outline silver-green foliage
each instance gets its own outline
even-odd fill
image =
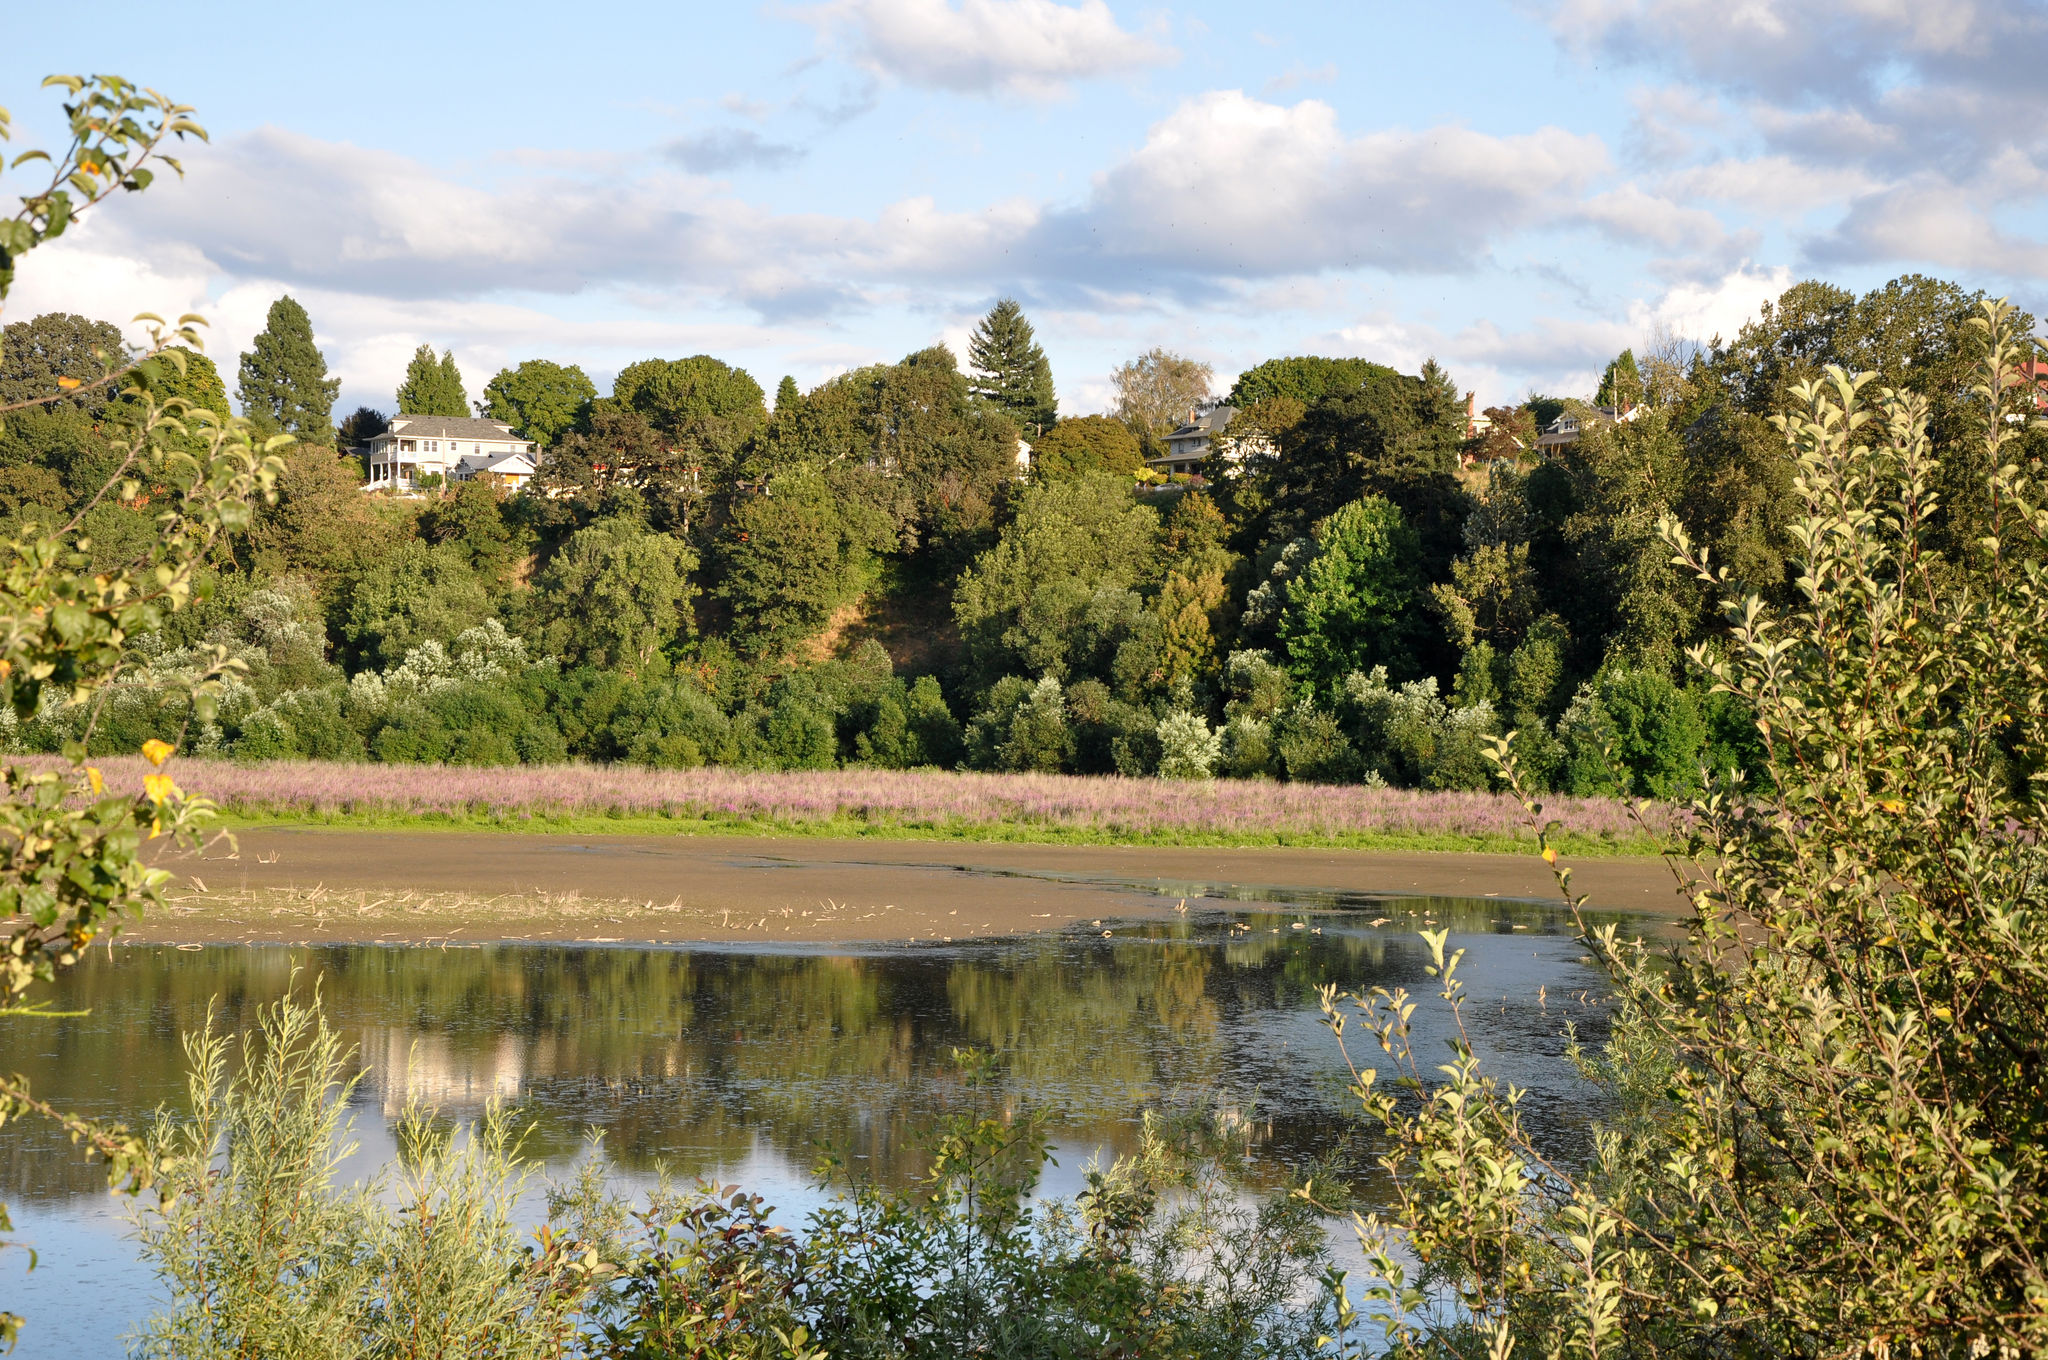
[[[1713,776],[1692,803],[1684,944],[1664,952],[1625,942],[1615,926],[1585,927],[1585,943],[1613,982],[1612,1039],[1579,1060],[1615,1099],[1589,1166],[1553,1161],[1520,1123],[1519,1093],[1483,1071],[1460,1027],[1449,1064],[1430,1072],[1408,1042],[1415,999],[1399,991],[1325,1002],[1332,1026],[1361,1022],[1393,1061],[1385,1082],[1365,1068],[1354,1089],[1392,1137],[1393,1210],[1360,1223],[1374,1269],[1366,1303],[1394,1354],[1773,1356],[2042,1354],[2048,1343],[2048,857],[2041,790],[2048,749],[2048,487],[2008,455],[2033,406],[2021,362],[2037,353],[2003,302],[1975,317],[1984,357],[1972,392],[1987,475],[1988,532],[1961,562],[1934,551],[1942,524],[1925,400],[1835,369],[1794,387],[1781,428],[1797,461],[1799,575],[1793,608],[1734,595],[1727,575],[1667,519],[1661,530],[1676,562],[1730,598],[1726,640],[1692,654],[1715,688],[1751,712],[1768,752],[1769,793]],[[1441,999],[1462,1013],[1459,957],[1430,935]],[[1511,741],[1501,743],[1503,773],[1521,786]]]
[[[213,1027],[187,1038],[192,1114],[186,1119],[161,1118],[150,1137],[151,1153],[170,1170],[159,1183],[159,1203],[139,1220],[140,1246],[171,1291],[172,1307],[146,1324],[136,1344],[141,1356],[198,1360],[262,1355],[308,1360],[383,1360],[387,1357],[532,1357],[566,1354],[595,1261],[544,1241],[530,1246],[514,1212],[526,1179],[508,1114],[495,1107],[460,1140],[419,1106],[408,1107],[397,1124],[398,1159],[387,1180],[345,1186],[337,1173],[354,1148],[344,1137],[351,1055],[326,1022],[315,997],[310,1005],[289,997],[264,1010],[257,1031],[234,1042]]]

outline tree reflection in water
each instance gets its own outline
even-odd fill
[[[451,1117],[472,1114],[493,1097],[517,1104],[535,1124],[528,1151],[556,1161],[574,1156],[593,1127],[620,1168],[727,1175],[763,1148],[800,1167],[829,1147],[891,1183],[922,1170],[921,1129],[965,1100],[951,1051],[972,1045],[997,1053],[1009,1107],[1048,1110],[1060,1144],[1129,1151],[1144,1107],[1214,1098],[1254,1111],[1265,1172],[1277,1185],[1317,1160],[1334,1160],[1369,1201],[1371,1148],[1342,1096],[1336,1052],[1316,1022],[1315,985],[1428,987],[1417,929],[1424,915],[1453,928],[1476,993],[1503,998],[1481,1038],[1508,1078],[1531,1089],[1529,1114],[1567,1136],[1588,1117],[1561,1056],[1566,1020],[1598,1030],[1599,1014],[1572,997],[1595,982],[1556,914],[1485,900],[1374,902],[1372,917],[1357,911],[1240,911],[1084,933],[936,947],[768,953],[619,947],[138,947],[96,952],[65,981],[58,1003],[91,1010],[86,1018],[11,1029],[8,1063],[69,1109],[132,1120],[185,1099],[179,1034],[199,1027],[211,1000],[234,1028],[284,990],[295,962],[318,974],[331,1023],[355,1040],[367,1077],[358,1089],[358,1123],[388,1121],[414,1087]],[[15,1125],[0,1131],[6,1193],[44,1203],[104,1193],[103,1176],[41,1130]]]

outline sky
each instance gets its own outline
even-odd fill
[[[533,357],[580,364],[604,392],[626,362],[707,352],[746,368],[770,392],[785,372],[808,386],[943,341],[963,356],[973,323],[1000,296],[1020,299],[1051,360],[1063,414],[1107,409],[1114,366],[1156,345],[1212,364],[1220,394],[1239,370],[1279,354],[1357,355],[1412,371],[1433,356],[1486,407],[1541,392],[1583,396],[1622,347],[1727,336],[1793,281],[1816,277],[1862,291],[1908,271],[1947,277],[2048,312],[2048,0],[1564,0],[1463,4],[1058,0],[821,0],[817,3],[557,3],[145,4],[100,0],[89,23],[48,4],[9,18],[0,99],[15,117],[13,152],[54,142],[61,116],[44,74],[117,72],[194,106],[212,141],[183,149],[187,175],[113,202],[26,260],[2,321],[60,309],[121,322],[141,311],[204,313],[226,378],[279,294],[304,303],[341,392],[336,415],[365,403],[385,411],[415,347],[453,348],[473,398],[497,369]],[[0,195],[27,191],[26,168],[0,175]]]

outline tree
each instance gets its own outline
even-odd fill
[[[1356,391],[1372,381],[1383,381],[1396,375],[1394,370],[1363,359],[1298,356],[1265,361],[1241,374],[1229,392],[1228,402],[1240,410],[1276,398],[1288,399],[1305,408],[1330,397]]]
[[[697,566],[696,554],[683,541],[631,520],[606,517],[577,532],[562,545],[540,575],[536,597],[547,647],[571,662],[640,675],[655,669],[667,645],[691,632],[690,601],[697,591],[690,579]]]
[[[1625,410],[1644,401],[1644,383],[1631,348],[1625,350],[1606,366],[1594,400],[1596,405],[1621,410]]]
[[[763,390],[746,371],[727,364],[707,354],[678,360],[647,359],[625,366],[616,377],[612,399],[642,414],[672,445],[696,461],[729,461],[742,445],[767,423]]]
[[[325,359],[315,343],[312,325],[304,308],[287,294],[270,305],[264,329],[255,336],[251,350],[241,355],[236,395],[245,415],[263,429],[288,432],[316,443],[332,444],[331,408],[341,386],[338,378],[328,378]]]
[[[1031,457],[1032,477],[1042,480],[1070,479],[1098,472],[1131,474],[1144,466],[1143,453],[1137,438],[1123,421],[1098,414],[1064,419],[1033,441]]]
[[[1344,507],[1316,527],[1315,555],[1290,589],[1279,627],[1290,671],[1304,684],[1327,694],[1350,673],[1405,659],[1408,640],[1402,625],[1415,590],[1416,535],[1403,521],[1399,511],[1383,497],[1367,496]]]
[[[502,369],[485,387],[482,414],[511,426],[524,437],[546,448],[553,448],[559,439],[586,417],[590,403],[596,398],[596,387],[578,366],[564,366],[545,360],[527,360],[514,369]]]
[[[341,422],[337,431],[337,447],[344,451],[364,447],[379,435],[388,431],[389,423],[383,413],[366,406],[362,406]]]
[[[367,563],[348,587],[340,634],[356,666],[393,667],[404,661],[408,652],[429,640],[444,644],[493,615],[492,603],[463,546],[450,542],[432,548],[416,539],[407,539]]]
[[[1014,522],[962,573],[954,594],[954,612],[975,668],[986,684],[1005,674],[1052,675],[1069,680],[1103,667],[1091,639],[1118,632],[1115,613],[1127,604],[1143,609],[1130,587],[1152,579],[1157,563],[1159,528],[1158,512],[1135,501],[1129,479],[1109,474],[1094,474],[1070,481],[1035,484],[1023,493]],[[1091,620],[1091,609],[1108,616]]]
[[[141,381],[124,387],[124,409],[107,439],[117,456],[101,495],[131,479],[151,488],[155,524],[134,558],[97,569],[79,548],[75,525],[7,541],[0,573],[0,699],[24,722],[50,706],[59,713],[92,704],[135,661],[134,642],[206,592],[196,567],[249,518],[251,503],[268,495],[278,467],[244,422],[178,403],[161,406]],[[7,945],[0,971],[0,1015],[15,1023],[50,1014],[47,1001],[28,995],[160,897],[172,875],[157,863],[166,848],[197,852],[210,803],[187,796],[163,768],[176,748],[159,736],[143,748],[154,769],[134,786],[85,766],[83,742],[66,748],[68,767],[9,765],[0,786],[0,906]],[[21,196],[13,216],[0,220],[0,304],[26,256],[118,190],[144,191],[160,166],[177,167],[162,151],[169,139],[203,134],[188,108],[118,77],[50,77],[67,95],[68,141],[55,157],[26,151],[9,163],[45,169],[48,186]],[[137,1193],[155,1173],[146,1145],[123,1130],[66,1115],[34,1096],[22,1078],[0,1075],[0,1119],[50,1118],[108,1163],[110,1183]],[[55,368],[49,389],[0,397],[0,404],[45,404],[99,391],[154,364],[178,365],[171,348],[201,346],[189,320],[175,328],[152,325],[145,355],[94,375]],[[204,721],[214,714],[227,661],[216,657],[189,682],[187,712]],[[23,1319],[0,1310],[0,1345],[12,1345]],[[0,1205],[0,1233],[12,1230]],[[20,1051],[11,1035],[0,1051]]]
[[[1992,302],[1976,315],[1980,365],[1972,383],[1985,498],[2002,508],[2001,541],[1962,579],[1930,570],[1932,478],[1955,453],[1930,446],[1926,398],[1837,368],[1793,387],[1779,427],[1797,460],[1803,573],[1789,608],[1735,591],[1673,520],[1661,525],[1666,548],[1724,598],[1727,638],[1690,656],[1717,695],[1738,705],[1766,748],[1767,778],[1750,784],[1719,777],[1688,804],[1676,864],[1685,909],[1680,941],[1658,949],[1596,919],[1560,872],[1584,946],[1613,993],[1609,1039],[1581,1055],[1609,1110],[1591,1156],[1569,1170],[1515,1108],[1517,1099],[1462,1043],[1440,1082],[1411,1045],[1407,995],[1357,998],[1368,1035],[1388,1042],[1401,1083],[1360,1081],[1367,1107],[1390,1134],[1388,1244],[1431,1264],[1428,1291],[1369,1244],[1389,1355],[1448,1353],[1709,1356],[2040,1353],[2048,1332],[2048,1105],[2037,1058],[2048,996],[2041,848],[2048,823],[2032,772],[2048,767],[2048,696],[2042,658],[2048,611],[2038,583],[2048,504],[2013,452],[2033,391],[2019,363],[2040,353],[2007,305]],[[1426,937],[1453,1028],[1466,997],[1441,934]],[[1455,1338],[1405,1309],[1441,1289],[1460,1299]],[[1502,769],[1520,785],[1516,752],[1503,745]]]
[[[762,493],[748,496],[736,505],[724,532],[720,550],[722,573],[717,592],[733,616],[734,644],[747,654],[777,658],[824,627],[836,608],[859,595],[869,576],[866,546],[849,528],[828,485],[814,470],[798,467],[774,477]]]
[[[802,395],[793,376],[785,374],[781,379],[776,390],[773,413],[778,416],[792,414],[802,399]]]
[[[450,349],[437,359],[431,346],[422,343],[409,363],[405,377],[395,396],[399,414],[452,417],[467,417],[472,414],[461,378]]]
[[[1192,409],[1209,398],[1213,376],[1212,366],[1155,347],[1112,372],[1112,381],[1117,394],[1115,414],[1140,433],[1163,436],[1187,420]]]
[[[433,504],[421,517],[420,530],[430,542],[458,544],[466,554],[472,569],[487,581],[501,581],[510,572],[519,540],[506,518],[501,491],[486,482],[474,479],[460,483],[451,495]]]
[[[68,313],[46,313],[27,321],[8,324],[0,332],[0,406],[36,401],[46,409],[77,409],[96,417],[117,394],[110,386],[110,376],[127,368],[130,354],[117,326]]]
[[[918,553],[934,575],[950,577],[961,562],[986,545],[993,529],[998,501],[1016,475],[1017,432],[1008,418],[973,401],[952,353],[941,345],[907,355],[899,364],[873,366],[837,376],[806,395],[791,419],[781,418],[759,452],[767,471],[802,464],[821,470],[850,513],[857,507],[875,535],[888,534],[903,553]]]
[[[970,336],[968,349],[970,390],[975,398],[1006,415],[1022,431],[1035,440],[1057,420],[1057,402],[1049,363],[1017,301],[1005,298],[997,302]]]

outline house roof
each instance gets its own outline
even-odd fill
[[[511,451],[488,456],[465,455],[457,465],[470,467],[479,472],[505,471],[517,464],[529,472],[536,470],[534,460],[522,451]]]
[[[1179,426],[1167,436],[1168,439],[1185,438],[1223,432],[1237,413],[1237,408],[1227,405],[1218,405],[1195,413],[1194,419]]]
[[[502,441],[519,438],[509,425],[496,421],[478,418],[401,414],[391,419],[388,434],[409,436]]]

